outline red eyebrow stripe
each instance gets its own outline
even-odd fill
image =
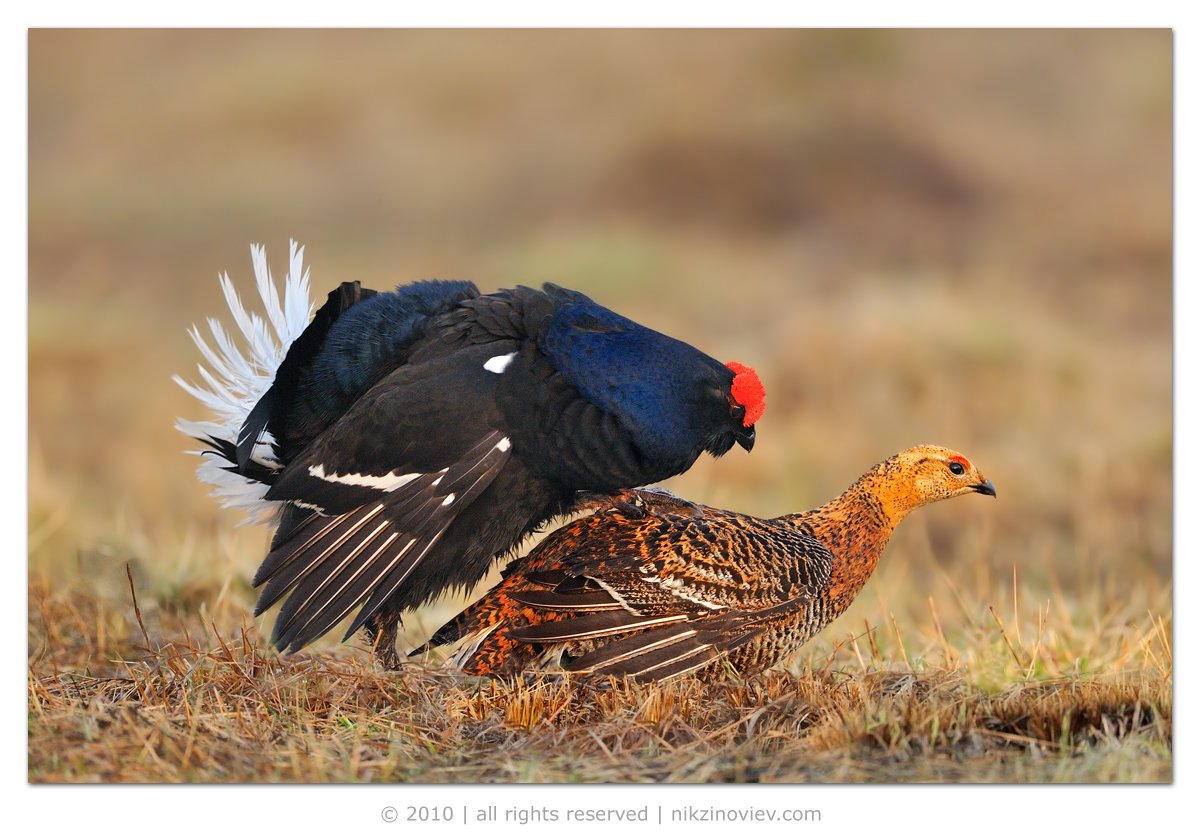
[[[971,465],[969,461],[965,458],[960,456],[952,456],[948,459],[952,462],[957,462],[964,466],[964,468],[970,469]]]
[[[761,417],[765,409],[765,389],[756,372],[751,368],[737,362],[729,362],[725,365],[735,374],[731,389],[731,395],[735,401],[745,409],[746,413],[743,423],[746,428],[755,424]]]

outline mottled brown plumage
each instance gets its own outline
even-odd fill
[[[509,566],[502,581],[483,598],[439,630],[424,649],[460,641],[454,662],[467,673],[508,676],[531,667],[547,666],[596,675],[630,675],[642,679],[664,679],[695,671],[711,676],[727,666],[746,677],[772,666],[801,646],[846,609],[870,577],[893,530],[908,512],[926,503],[973,492],[995,495],[994,488],[962,454],[927,444],[896,455],[872,468],[843,493],[819,509],[768,519],[692,504],[670,495],[648,491],[630,492],[618,503],[559,529],[526,557]]]

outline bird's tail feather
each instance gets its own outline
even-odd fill
[[[209,448],[188,453],[203,456],[197,474],[200,480],[213,486],[212,496],[219,498],[223,506],[250,510],[249,521],[274,514],[279,504],[262,500],[268,485],[238,469],[236,454],[239,432],[250,411],[270,387],[289,346],[305,330],[313,311],[309,287],[309,273],[303,262],[304,248],[291,240],[288,271],[284,281],[282,298],[273,280],[263,245],[251,245],[251,256],[258,292],[266,316],[246,310],[227,273],[220,275],[219,280],[236,329],[232,334],[214,317],[207,321],[212,338],[206,338],[195,325],[188,331],[204,359],[197,369],[202,383],[194,384],[175,374],[172,379],[206,408],[213,417],[203,420],[178,419],[175,428],[205,444]],[[260,469],[278,468],[269,434],[264,436],[255,447],[253,458]]]

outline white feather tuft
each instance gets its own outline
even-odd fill
[[[313,314],[308,270],[303,263],[304,248],[291,240],[288,272],[284,282],[282,302],[271,275],[264,246],[251,245],[251,256],[258,291],[266,317],[246,311],[227,273],[218,276],[236,330],[232,335],[215,317],[207,320],[212,339],[206,339],[195,325],[188,331],[205,362],[197,367],[203,384],[193,384],[176,375],[172,379],[211,412],[214,418],[197,421],[178,419],[175,428],[196,439],[211,438],[236,444],[239,431],[249,412],[269,388],[290,344],[303,332]],[[215,487],[211,495],[220,499],[223,506],[251,510],[250,520],[258,520],[276,512],[278,504],[262,500],[268,486],[228,470],[229,462],[215,452],[188,452],[204,458],[196,472],[200,480]],[[252,458],[265,465],[277,468],[269,433],[256,442]]]

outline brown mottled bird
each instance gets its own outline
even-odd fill
[[[845,611],[870,577],[895,527],[912,510],[930,502],[974,492],[995,496],[995,488],[964,455],[939,446],[923,445],[898,454],[873,467],[837,498],[814,510],[768,519],[693,504],[665,493],[633,490],[616,504],[558,529],[526,557],[507,567],[502,581],[479,601],[441,628],[420,651],[459,641],[453,662],[470,674],[506,676],[535,666],[596,675],[628,675],[643,680],[662,680],[699,670],[702,677],[718,674],[727,664],[746,677],[777,664]]]

